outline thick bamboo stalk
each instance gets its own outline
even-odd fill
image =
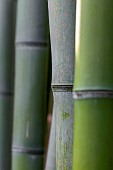
[[[11,153],[12,125],[12,121],[13,101],[13,70],[14,48],[14,33],[13,35],[14,29],[14,20],[13,16],[14,4],[13,0],[0,0],[0,170],[10,170],[11,168]]]
[[[73,129],[73,108],[72,89],[73,81],[74,59],[74,40],[75,34],[74,36],[75,24],[75,0],[69,0],[71,1],[65,0],[64,1],[58,0],[48,0],[49,10],[50,32],[51,39],[52,55],[52,84],[54,99],[54,111],[56,122],[56,169],[59,170],[71,170],[72,166],[72,145],[73,137],[72,139]]]
[[[47,88],[48,60],[47,31],[48,24],[47,17],[47,4],[46,0],[42,1],[43,0],[18,0],[17,26],[16,39],[16,69],[15,90],[14,113],[14,120],[13,143],[13,162],[12,169],[15,170],[38,170],[42,170],[43,168],[44,142],[45,120],[47,101]]]
[[[105,2],[104,0],[97,0],[93,1],[89,0],[77,0],[77,6],[76,41],[76,58],[75,81],[74,91],[75,103],[75,115],[74,138],[74,149],[73,166],[73,170],[111,170],[113,166],[113,110],[113,22],[112,24],[113,16],[113,1],[111,0]]]

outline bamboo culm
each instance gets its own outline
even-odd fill
[[[75,74],[74,91],[75,105],[74,138],[74,143],[73,166],[73,170],[111,170],[113,166],[113,150],[112,152],[113,144],[113,82],[113,23],[110,21],[113,21],[113,1],[110,0],[105,2],[104,0],[97,0],[93,1],[89,0],[79,0],[77,1],[76,40],[76,61]]]
[[[73,130],[73,107],[72,90],[74,74],[74,51],[75,23],[75,0],[69,0],[71,1],[66,0],[62,1],[58,0],[48,0],[49,15],[50,29],[51,44],[52,50],[52,87],[53,91],[54,99],[53,113],[55,117],[56,139],[56,169],[59,170],[71,170],[72,168],[72,158]]]
[[[46,130],[45,145],[46,150],[45,157],[45,163],[44,170],[46,167],[46,163],[48,159],[52,159],[50,158],[48,158],[48,147],[49,143],[50,131],[51,123],[49,119],[49,118],[52,114],[53,102],[53,96],[51,88],[52,71],[52,65],[51,50],[50,35],[49,36],[49,52],[48,67],[48,78],[47,93],[47,111],[46,124],[47,122],[46,126]],[[53,151],[51,149],[51,146],[49,147],[51,151],[49,152]],[[49,25],[49,20],[48,22],[48,27]]]
[[[48,84],[49,88],[48,87],[49,95],[49,104],[48,113],[52,115],[52,119],[51,127],[50,130],[48,146],[46,160],[45,170],[55,170],[56,168],[56,144],[55,129],[55,122],[54,115],[52,114],[53,110],[53,95],[51,87],[52,70],[52,62],[51,49],[50,47],[49,53],[50,53],[49,68],[49,75],[48,80],[49,80]]]
[[[13,102],[13,78],[14,58],[14,19],[13,15],[14,9],[14,4],[13,0],[0,0],[0,169],[3,170],[11,170],[11,150],[12,134],[12,130]]]
[[[15,84],[14,110],[13,138],[13,146],[12,150],[13,150],[12,170],[42,170],[43,168],[44,147],[45,125],[45,121],[47,105],[47,87],[48,65],[48,33],[47,4],[46,0],[42,1],[43,0],[18,0],[17,12],[16,37],[16,51]]]

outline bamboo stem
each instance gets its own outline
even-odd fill
[[[47,115],[46,122],[47,120],[46,130],[45,145],[46,150],[45,159],[45,163],[44,170],[46,167],[46,162],[48,162],[48,159],[51,159],[48,154],[48,146],[50,151],[50,152],[52,151],[51,148],[52,147],[47,145],[49,145],[50,129],[51,125],[51,119],[53,107],[53,96],[51,88],[52,71],[52,63],[51,52],[50,37],[49,35],[49,54],[48,69],[48,79],[47,94]],[[51,142],[50,144],[51,146]]]
[[[12,129],[12,121],[13,103],[13,78],[14,50],[14,17],[13,19],[14,5],[13,0],[0,0],[0,169],[3,170],[10,170],[11,168],[11,149]]]
[[[65,0],[64,1],[58,0],[48,0],[49,13],[50,29],[51,42],[52,52],[52,86],[54,98],[54,112],[56,124],[56,169],[59,170],[71,170],[72,166],[72,153],[73,133],[73,108],[72,89],[73,83],[74,61],[74,40],[75,34],[74,36],[75,28],[75,0],[69,0],[71,1]]]
[[[75,114],[74,137],[74,145],[73,166],[73,170],[111,170],[113,166],[112,158],[113,156],[112,146],[113,144],[113,85],[113,25],[111,22],[113,19],[113,1],[95,0],[96,1],[84,0],[77,0],[77,11],[76,34],[76,57],[75,80],[74,88],[75,108]]]
[[[45,125],[45,121],[47,105],[47,85],[48,63],[48,39],[47,41],[48,34],[47,27],[48,29],[47,12],[47,4],[46,0],[45,1],[39,0],[29,0],[25,1],[21,0],[18,0],[17,26],[16,35],[16,68],[15,91],[14,114],[14,120],[13,143],[13,164],[12,169],[15,170],[38,170],[42,170],[43,168],[44,147]]]

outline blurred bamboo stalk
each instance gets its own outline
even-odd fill
[[[46,116],[47,102],[47,88],[48,66],[48,38],[47,40],[48,34],[48,25],[47,4],[46,0],[42,1],[43,0],[18,0],[17,26],[16,35],[16,67],[15,74],[16,72],[15,86],[15,90],[14,113],[14,118],[13,141],[13,161],[12,170],[43,170],[44,145],[45,121]]]
[[[90,1],[92,0],[77,0],[77,10],[76,37],[76,57],[75,80],[74,87],[75,109],[75,114],[74,137],[74,145],[73,166],[73,170],[109,170],[113,169],[113,113],[113,22],[113,1],[111,0],[107,1],[101,0]]]
[[[54,98],[54,109],[53,107],[54,112],[56,128],[56,169],[59,170],[71,170],[72,168],[72,152],[73,146],[72,148],[73,138],[73,108],[72,89],[73,85],[74,63],[74,49],[75,27],[75,0],[69,0],[71,1],[65,0],[64,1],[58,0],[48,0],[49,13],[50,31],[51,40],[52,54],[52,86]]]
[[[45,141],[45,150],[46,148],[45,157],[45,163],[44,170],[45,168],[47,159],[48,159],[47,153],[48,151],[49,139],[50,135],[51,123],[52,119],[51,121],[52,114],[53,104],[53,96],[51,88],[52,71],[52,62],[51,53],[51,49],[50,34],[49,36],[49,52],[48,67],[48,77],[47,92],[47,113],[46,124],[47,122],[46,126]],[[48,21],[48,27],[49,25],[49,19]]]
[[[53,113],[52,118],[51,128],[49,140],[48,150],[46,164],[45,170],[56,170],[56,135],[55,130],[56,132],[55,126],[56,128],[55,123],[55,116]],[[54,106],[53,105],[53,96],[51,91],[51,101],[50,105]],[[50,111],[52,111],[51,109]]]
[[[0,170],[10,170],[11,168],[11,152],[12,132],[12,119],[13,113],[12,115],[13,109],[13,82],[14,54],[14,15],[13,17],[14,11],[14,1],[12,0],[0,0]]]

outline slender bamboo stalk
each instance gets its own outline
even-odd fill
[[[13,35],[14,27],[14,20],[13,16],[14,4],[13,0],[0,0],[0,170],[10,170],[11,168],[11,149],[12,123],[13,95],[13,68],[14,50],[14,33]]]
[[[59,170],[71,170],[72,166],[72,144],[73,138],[72,140],[73,132],[73,110],[72,89],[73,81],[74,59],[74,40],[75,34],[74,36],[75,24],[75,0],[69,0],[71,1],[65,0],[64,1],[58,0],[48,0],[49,10],[50,32],[51,39],[52,55],[52,86],[54,98],[54,112],[56,124],[56,169]]]
[[[77,7],[76,42],[76,58],[75,81],[74,93],[75,101],[75,116],[74,139],[74,149],[73,166],[73,170],[111,170],[113,167],[113,111],[113,23],[110,21],[113,21],[113,1],[110,0],[105,2],[104,0],[97,0],[93,1],[89,0],[77,0]]]
[[[48,67],[48,79],[47,94],[47,111],[46,124],[47,122],[46,126],[45,141],[45,146],[46,150],[45,157],[45,163],[44,170],[45,168],[47,159],[48,159],[47,153],[48,151],[49,140],[50,134],[51,121],[50,119],[52,115],[53,103],[53,96],[51,88],[52,71],[52,63],[51,52],[50,37],[49,35],[49,52]],[[48,27],[49,25],[49,20],[48,22]]]
[[[52,62],[51,49],[50,35],[49,24],[49,16],[48,18],[48,23],[49,37],[48,45],[49,49],[48,54],[49,58],[48,56],[48,78],[47,82],[48,80],[47,89],[47,103],[48,101],[47,105],[48,109],[47,110],[47,114],[48,114],[50,108],[51,111],[50,107],[51,109],[51,104],[49,107],[49,103],[51,99],[51,87],[52,73]]]
[[[48,140],[49,142],[47,151],[46,162],[45,170],[52,170],[56,169],[56,145],[55,130],[55,123],[54,115],[53,114],[52,119],[51,129],[50,126],[48,130],[50,131],[50,133],[48,132],[49,134],[49,140]],[[49,70],[49,79],[48,77],[49,83],[48,81],[49,88],[48,88],[49,90],[49,102],[48,115],[49,113],[48,117],[51,113],[52,116],[53,109],[53,96],[52,89],[49,89],[51,87],[52,70],[52,64],[51,51],[51,47],[50,50],[50,55]]]
[[[49,144],[47,158],[46,166],[45,170],[56,170],[56,134],[55,130],[56,132],[55,126],[56,128],[55,123],[55,116],[53,113],[52,120],[51,131],[50,135]]]
[[[48,60],[47,31],[48,24],[47,19],[47,4],[46,0],[45,1],[39,0],[18,0],[17,26],[16,39],[16,69],[15,90],[14,113],[14,120],[13,143],[13,161],[12,170],[42,170],[43,168],[44,141],[45,122],[47,101],[47,88]]]

